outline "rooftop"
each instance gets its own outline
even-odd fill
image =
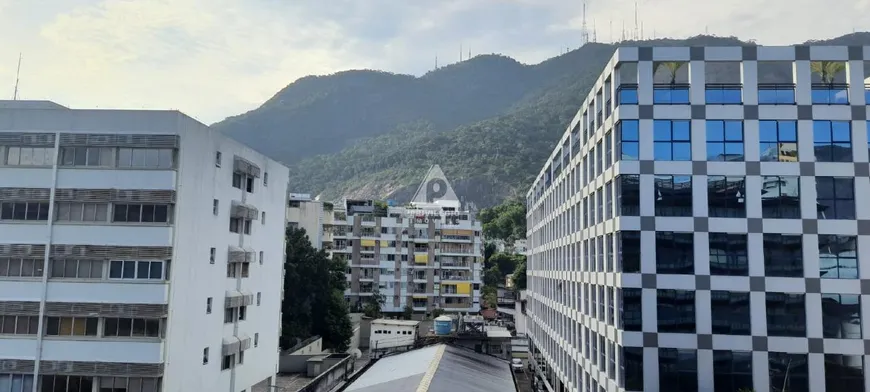
[[[372,321],[372,324],[392,325],[409,326],[415,326],[419,324],[419,321],[411,320],[406,320],[384,319],[377,319]]]
[[[402,392],[409,391],[450,392],[460,391],[469,392],[512,391],[516,390],[508,362],[462,348],[440,344],[382,358],[343,391],[350,392]]]

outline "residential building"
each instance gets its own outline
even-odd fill
[[[270,386],[277,368],[284,221],[289,169],[177,111],[111,110],[74,110],[50,102],[8,101],[0,103],[0,321],[0,392],[73,391],[252,391],[252,386]]]
[[[411,203],[406,207],[388,206],[369,200],[346,200],[334,210],[334,233],[333,256],[345,259],[348,264],[348,288],[345,294],[348,301],[355,308],[359,309],[365,301],[377,292],[387,300],[381,309],[386,312],[401,312],[409,305],[417,312],[430,312],[437,308],[450,312],[476,312],[480,310],[480,291],[483,261],[483,246],[480,221],[476,220],[473,211],[462,211],[462,205],[438,165],[431,168]]]
[[[859,391],[869,387],[864,362],[870,352],[870,272],[870,204],[855,201],[857,196],[870,194],[868,159],[867,90],[864,82],[870,70],[870,47],[810,46],[778,47],[749,46],[743,47],[666,47],[618,48],[528,192],[528,321],[534,361],[551,391],[735,391],[745,388],[761,391]]]
[[[287,227],[301,228],[305,230],[313,247],[317,249],[329,249],[332,243],[333,209],[333,204],[328,202],[323,202],[317,199],[312,199],[311,194],[288,193],[288,204],[286,214]]]

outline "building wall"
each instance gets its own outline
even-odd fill
[[[48,312],[66,312],[71,316],[107,316],[120,311],[127,317],[163,318],[162,338],[104,338],[47,337],[43,339],[41,374],[53,374],[51,361],[107,362],[125,366],[128,362],[150,366],[149,373],[130,373],[130,376],[163,376],[163,390],[195,390],[240,391],[273,375],[277,366],[277,347],[283,244],[283,220],[288,169],[175,111],[56,110],[18,109],[0,111],[0,188],[80,189],[64,197],[80,197],[96,189],[135,190],[146,204],[155,201],[154,190],[173,197],[173,217],[170,224],[109,223],[113,212],[109,206],[105,223],[85,223],[0,221],[0,258],[21,253],[9,246],[29,244],[41,267],[45,253],[41,247],[78,246],[66,259],[91,258],[117,259],[122,256],[97,256],[106,246],[162,253],[171,261],[168,280],[116,280],[71,278],[49,278],[46,286],[40,278],[0,277],[0,315],[15,315],[14,300],[39,303],[44,291]],[[176,167],[162,170],[55,166],[4,166],[7,150],[2,147],[16,141],[18,132],[43,133],[67,143],[64,135],[91,134],[88,144],[93,145],[116,135],[139,135],[138,139],[120,138],[118,143],[142,144],[148,134],[162,140],[176,140]],[[262,265],[255,261],[251,266],[249,279],[226,279],[228,246],[239,242],[237,234],[228,233],[231,201],[241,199],[240,190],[231,186],[234,154],[254,163],[274,181],[263,189],[261,177],[248,201],[268,218],[256,220],[246,245],[266,255]],[[236,329],[223,324],[224,299],[228,290],[238,290],[237,280],[261,300],[248,308],[247,317]],[[220,371],[222,339],[235,334],[257,335],[257,346],[247,350],[244,364],[231,371]],[[11,359],[33,361],[39,356],[36,336],[0,339],[0,361]],[[0,195],[0,202],[21,198],[21,191]],[[116,308],[103,307],[95,313],[84,309],[101,304],[118,304]],[[215,152],[222,149],[222,168],[215,167]],[[203,365],[203,351],[209,347],[209,365]],[[212,298],[212,313],[206,314],[206,298]],[[218,216],[212,213],[214,199],[219,200]],[[83,376],[102,376],[108,373],[78,373]],[[210,247],[216,248],[215,259],[210,262]],[[98,327],[102,335],[105,321],[101,317]],[[113,150],[111,159],[118,159],[118,150]],[[147,260],[162,257],[139,256]]]
[[[753,390],[774,390],[788,371],[792,388],[813,391],[863,389],[870,385],[863,376],[845,377],[844,372],[866,373],[868,322],[867,269],[870,265],[870,209],[858,198],[870,190],[866,89],[868,47],[619,48],[528,192],[528,325],[535,361],[546,363],[546,378],[552,390],[663,390],[679,382],[679,390],[712,390],[722,380],[748,380]],[[741,124],[739,158],[710,155],[719,142],[713,128],[720,119]],[[728,104],[710,104],[723,87],[706,72],[726,62],[736,63],[736,81],[729,85],[742,95]],[[851,144],[851,156],[831,162],[822,121],[840,121]],[[686,121],[690,133],[681,157],[666,157],[666,133],[657,120]],[[812,61],[841,61],[847,68],[835,85],[813,85]],[[769,156],[766,143],[771,120],[795,122],[797,143],[784,138]],[[778,234],[795,236],[803,242],[799,252],[781,256],[768,238]],[[656,62],[685,61],[675,85],[656,77]],[[831,191],[824,177],[836,177],[854,186],[838,186],[843,196],[838,208],[820,196]],[[849,237],[854,249],[838,251],[833,267],[829,249],[840,244],[826,242],[829,235]],[[834,88],[848,93],[848,103],[822,103],[819,98]],[[793,76],[771,85],[770,61],[776,61]],[[687,176],[693,186],[668,186],[661,175]],[[771,89],[794,95],[794,101],[771,104]],[[660,99],[682,88],[687,101],[666,104]],[[729,243],[729,249],[712,240],[724,233],[746,239]],[[740,193],[717,187],[721,180],[712,176],[731,177]],[[686,237],[673,254],[665,232]],[[770,187],[770,176],[794,177],[776,190]],[[801,269],[778,272],[780,264],[797,260]],[[630,132],[631,121],[638,121],[637,139],[624,137]],[[726,194],[730,203],[724,207],[711,203]],[[634,90],[638,100],[618,101]],[[797,157],[780,153],[796,145]],[[798,188],[799,200],[782,196]],[[735,298],[733,303],[720,303],[724,293]],[[637,183],[623,182],[629,176],[637,176]],[[637,235],[639,245],[626,240]]]
[[[323,218],[324,212],[323,203],[319,201],[309,200],[299,200],[299,207],[287,207],[286,221],[297,224],[299,228],[305,229],[312,245],[317,249],[323,248]]]
[[[416,339],[417,335],[417,325],[398,325],[381,323],[374,320],[371,324],[371,331],[369,347],[373,349],[383,349],[393,347],[400,347],[412,345]]]

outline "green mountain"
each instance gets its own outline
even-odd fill
[[[341,72],[334,75],[302,78],[284,88],[258,109],[218,122],[214,127],[275,158],[291,165],[290,187],[293,191],[320,194],[328,200],[342,196],[392,198],[401,201],[409,200],[421,178],[432,164],[440,164],[458,194],[483,206],[493,205],[508,197],[525,192],[615,49],[614,45],[592,43],[535,65],[525,65],[505,56],[483,55],[430,72],[419,78],[370,70]],[[621,44],[627,46],[648,45],[697,46],[755,45],[732,37],[698,36],[683,40],[665,39]],[[870,33],[856,33],[829,40],[807,42],[814,45],[870,45]]]

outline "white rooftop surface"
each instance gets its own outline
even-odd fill
[[[403,320],[381,319],[372,320],[372,324],[391,325],[395,325],[414,326],[419,324],[419,321],[411,320]]]
[[[364,373],[344,391],[348,392],[359,390],[380,384],[414,376],[419,375],[420,379],[428,371],[436,353],[442,346],[436,345],[411,351],[400,355],[383,358],[377,361],[378,371],[368,371]]]

